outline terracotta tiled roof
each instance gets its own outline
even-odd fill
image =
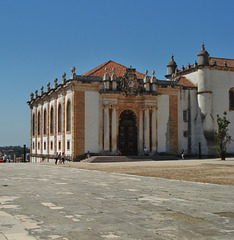
[[[213,65],[215,59],[216,63],[216,65],[219,66],[225,67],[224,66],[225,61],[227,63],[227,67],[234,67],[234,59],[230,59],[218,58],[210,57],[209,62],[210,65]]]
[[[196,87],[193,83],[188,80],[187,78],[180,76],[177,81],[178,81],[178,85],[190,87]]]
[[[113,72],[112,71],[113,68],[115,68],[115,71],[117,78],[122,77],[124,75],[126,67],[111,60],[107,62],[106,62],[91,70],[81,75],[86,76],[94,76],[103,77],[105,73],[105,69],[107,66],[108,70],[107,73],[108,71],[109,76],[111,76]],[[141,73],[136,71],[137,78],[139,79],[143,79],[145,75]]]

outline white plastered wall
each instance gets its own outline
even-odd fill
[[[99,113],[100,115],[99,108],[99,94],[98,92],[86,91],[85,94],[85,152],[89,151],[95,153],[99,151],[98,147],[99,139]]]
[[[205,81],[209,89],[206,89],[212,92],[212,114],[214,121],[214,130],[217,129],[217,113],[222,117],[225,110],[227,113],[227,117],[230,121],[229,129],[229,133],[234,139],[234,121],[231,120],[234,119],[234,111],[229,111],[229,92],[230,88],[234,87],[234,73],[230,71],[221,71],[213,69],[214,70],[207,69],[203,69],[206,73],[206,77]],[[198,144],[200,141],[202,149],[202,153],[207,154],[208,150],[204,148],[207,144],[203,134],[202,120],[199,115],[199,109],[197,108],[195,115],[196,125],[194,125],[192,135],[193,143],[192,148],[194,152],[198,152]],[[199,79],[198,72],[193,72],[195,73],[186,74],[185,77],[197,86]],[[229,152],[234,153],[234,145],[230,144],[227,150]],[[192,107],[197,106],[197,101],[198,103],[197,97],[193,97],[193,102]]]
[[[191,145],[190,154],[197,154],[198,152],[199,138],[200,135],[195,128],[196,127],[197,111],[198,106],[197,103],[197,93],[196,89],[181,89],[180,91],[178,105],[178,151],[183,148],[185,151],[186,155],[189,151],[189,137],[184,135],[184,131],[188,131],[188,135],[189,133],[191,137]],[[189,122],[184,121],[183,115],[183,111],[187,111],[190,109],[191,118],[190,127],[191,132],[189,132]],[[189,93],[190,95],[190,105],[189,102]]]
[[[198,72],[196,71],[185,75],[186,78],[190,81],[196,86],[198,85],[199,78],[198,77]]]
[[[157,124],[158,143],[158,152],[167,152],[168,139],[167,135],[168,133],[169,115],[169,96],[165,95],[163,95],[158,98],[158,105],[157,120],[158,126]]]
[[[185,122],[183,119],[183,111],[187,111],[188,109],[188,97],[187,90],[181,89],[180,92],[178,99],[178,150],[183,148],[186,154],[188,151],[188,138],[186,137],[184,137],[184,131],[187,131],[188,129],[188,122]]]
[[[227,113],[227,117],[230,122],[228,129],[229,129],[229,133],[232,137],[234,140],[234,111],[230,111],[229,108],[229,90],[234,87],[234,72],[228,71],[224,71],[210,70],[210,79],[212,82],[213,102],[213,114],[215,125],[215,129],[217,129],[217,115],[218,113],[222,117],[225,110]],[[233,153],[234,153],[234,145],[230,144],[228,147],[227,151]]]

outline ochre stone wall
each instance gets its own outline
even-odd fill
[[[170,95],[169,98],[169,126],[170,144],[170,153],[172,153],[177,154],[178,152],[178,104],[177,95]]]
[[[73,142],[74,140],[73,152],[73,156],[76,157],[78,155],[84,154],[85,150],[85,92],[83,91],[78,91],[74,92],[74,101],[73,108],[74,113],[73,117],[74,129],[74,137]]]

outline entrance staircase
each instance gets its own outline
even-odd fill
[[[156,156],[93,156],[89,158],[82,160],[82,162],[96,163],[119,162],[126,162],[143,161],[158,161],[175,160],[179,160],[180,158],[176,156],[170,155],[158,155]]]

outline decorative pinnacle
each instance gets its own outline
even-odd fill
[[[47,92],[49,92],[50,88],[50,82],[48,82],[47,85]]]
[[[62,75],[63,80],[66,76],[66,75],[65,71]]]
[[[148,73],[148,70],[145,70],[145,74],[147,77]]]
[[[34,95],[31,91],[30,98],[31,102],[32,101],[34,97]]]
[[[152,73],[153,77],[155,74],[155,70],[153,70]]]
[[[115,68],[112,69],[113,72],[111,78],[112,81],[116,79]]]
[[[57,83],[58,79],[56,77],[54,80],[54,88],[55,88],[59,85]]]
[[[44,88],[43,86],[39,89],[41,90],[40,95],[42,95],[44,91],[43,92]]]
[[[174,61],[174,55],[172,53],[171,57],[171,61]]]
[[[204,43],[202,43],[202,47],[201,50],[205,50]]]
[[[76,69],[74,65],[71,69],[71,72],[74,73],[75,73],[75,72]]]

